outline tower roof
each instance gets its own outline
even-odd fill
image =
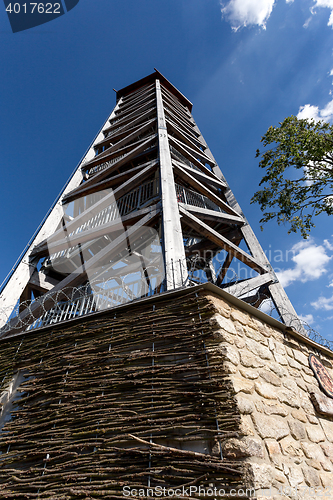
[[[162,84],[183,104],[191,111],[193,106],[193,104],[165,77],[154,67],[155,72],[123,88],[117,91],[116,92],[118,102],[120,98],[126,96],[142,87],[151,83],[155,82],[156,79],[159,79]]]

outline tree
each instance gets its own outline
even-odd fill
[[[276,127],[271,126],[261,140],[264,147],[275,145],[270,149],[262,151],[257,150],[256,157],[261,156],[259,166],[267,171],[259,185],[267,184],[262,189],[257,191],[251,199],[251,203],[258,202],[264,215],[260,222],[265,223],[272,219],[276,219],[279,224],[290,224],[288,233],[300,231],[304,239],[308,238],[309,233],[314,226],[313,217],[323,213],[333,215],[333,127],[328,123],[311,119],[299,119],[294,116],[289,116]]]

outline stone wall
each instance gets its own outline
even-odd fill
[[[272,497],[276,500],[288,497],[298,499],[322,498],[331,499],[333,495],[333,419],[316,411],[311,399],[311,394],[317,395],[324,403],[331,404],[332,400],[324,395],[309,365],[308,359],[310,352],[319,357],[333,379],[333,353],[291,331],[287,333],[230,304],[218,296],[210,295],[209,298],[216,307],[216,313],[211,319],[211,323],[220,341],[218,350],[214,344],[208,346],[211,356],[222,355],[224,359],[224,368],[228,372],[234,388],[242,423],[241,435],[237,438],[226,439],[223,443],[223,453],[225,458],[242,460],[247,468],[248,485],[254,484],[258,499]]]

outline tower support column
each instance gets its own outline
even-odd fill
[[[156,78],[156,90],[158,133],[158,145],[160,168],[160,182],[162,213],[162,242],[164,249],[165,262],[166,284],[168,290],[180,287],[186,281],[187,275],[187,270],[184,245],[174,179],[166,124],[164,112],[160,81]]]

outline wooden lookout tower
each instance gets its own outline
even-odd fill
[[[191,114],[192,103],[156,70],[152,74],[118,91],[116,105],[23,257],[3,288],[0,297],[0,336],[67,320],[155,294],[208,281],[258,308],[264,300],[271,300],[281,321],[287,325],[301,328],[296,313],[215,160]]]

